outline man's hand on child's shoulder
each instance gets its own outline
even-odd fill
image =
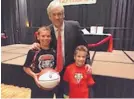
[[[30,49],[35,50],[40,50],[40,44],[38,43],[33,43],[30,48]]]
[[[87,73],[93,74],[92,73],[92,67],[88,64],[86,64],[85,67],[87,71]]]

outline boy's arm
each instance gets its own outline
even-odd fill
[[[31,69],[30,67],[32,63],[35,53],[34,51],[30,50],[29,50],[27,54],[27,56],[25,62],[23,66],[23,69],[26,73],[27,74],[34,78],[36,75]]]
[[[69,67],[67,67],[64,74],[63,78],[64,82],[64,87],[65,85],[64,89],[64,93],[65,95],[69,95],[69,74],[68,70],[69,72],[68,68]]]
[[[24,64],[23,69],[25,73],[32,77],[35,81],[38,87],[40,87],[38,81],[37,76],[38,78],[39,73],[34,73],[31,69],[30,67],[32,63],[35,53],[33,50],[29,50],[27,56],[27,57]]]
[[[26,73],[27,74],[33,78],[35,78],[36,74],[37,73],[35,73],[30,69],[32,68],[27,67],[23,67],[23,69]]]
[[[27,74],[33,78],[36,84],[40,89],[41,87],[39,83],[38,78],[39,73],[35,73],[30,69],[32,68],[27,67],[23,67],[23,69]]]

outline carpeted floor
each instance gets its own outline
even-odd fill
[[[31,96],[31,90],[28,88],[20,87],[12,85],[1,84],[1,98],[30,98]]]

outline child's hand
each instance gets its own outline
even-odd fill
[[[85,67],[87,69],[87,73],[92,73],[92,67],[88,64],[86,64]]]
[[[39,73],[36,73],[33,78],[34,78],[36,85],[40,88],[41,87],[39,83],[38,78]]]
[[[38,87],[44,90],[49,90],[51,89],[44,88],[41,86],[38,79],[39,73],[36,73],[34,77],[35,82]]]

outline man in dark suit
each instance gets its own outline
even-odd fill
[[[82,33],[80,31],[80,26],[78,22],[76,21],[65,21],[64,18],[64,8],[60,3],[56,1],[52,1],[48,6],[47,11],[49,18],[52,23],[52,25],[50,25],[51,32],[52,36],[52,39],[51,46],[55,48],[56,49],[57,44],[57,40],[58,34],[57,30],[60,29],[62,41],[63,42],[62,45],[63,61],[64,64],[62,72],[60,73],[61,77],[61,81],[59,85],[59,89],[57,93],[56,92],[56,97],[61,98],[63,97],[63,91],[64,93],[63,89],[65,86],[63,84],[63,79],[62,79],[64,71],[65,71],[66,66],[67,66],[73,62],[74,62],[74,52],[75,48],[79,45],[87,45],[87,44],[83,38]],[[90,62],[90,56],[89,58],[88,56],[87,61],[86,67],[88,72],[91,72],[91,68],[89,64]],[[40,45],[38,43],[34,43],[33,46],[33,48],[39,48]]]
[[[76,21],[65,21],[64,19],[64,45],[63,43],[64,47],[64,51],[63,49],[64,57],[64,68],[66,68],[66,66],[73,62],[74,62],[74,56],[73,56],[75,48],[79,45],[87,45],[87,44],[83,38],[82,35],[79,30],[80,29],[79,27],[79,23]],[[55,32],[53,25],[50,26],[52,37],[52,42],[51,44],[53,45],[50,45],[56,49],[57,45],[57,42]]]

